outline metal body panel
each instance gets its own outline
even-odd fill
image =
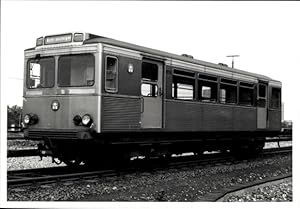
[[[269,109],[268,116],[269,114],[269,129],[272,130],[281,130],[281,110],[277,110]]]
[[[104,60],[106,56],[115,56],[118,60],[118,78],[119,76],[118,85],[118,89],[116,93],[116,94],[120,95],[139,96],[140,96],[140,88],[141,66],[141,60],[136,59],[122,56],[120,54],[116,54],[112,52],[103,52],[102,56],[103,61]],[[105,81],[105,61],[102,62],[102,70],[100,70],[100,72],[102,76],[102,93],[105,94],[105,89],[104,85]],[[127,69],[129,64],[133,65],[134,72],[132,73],[128,73]]]
[[[140,129],[141,124],[140,123],[141,103],[139,97],[122,97],[115,95],[108,96],[102,96],[102,111],[103,109],[102,116],[102,131],[113,130],[117,131],[126,130],[133,130]]]
[[[25,50],[24,54],[25,56],[25,58],[30,58],[34,57],[38,54],[40,54],[42,56],[56,56],[65,54],[94,53],[99,52],[99,45],[101,45],[100,43],[96,44],[82,45],[82,43],[78,43],[74,44],[68,44],[70,45],[65,44],[52,46],[48,46],[47,48],[38,48],[30,50]]]
[[[201,132],[214,131],[256,131],[256,107],[251,107],[246,108],[244,107],[237,107],[228,105],[212,104],[207,104],[196,102],[178,101],[166,100],[166,131],[197,131]]]
[[[160,62],[145,60],[145,62],[146,62],[158,65],[158,70],[157,81],[153,82],[151,82],[156,84],[158,89],[158,93],[157,95],[153,97],[152,96],[146,97],[148,96],[141,96],[143,97],[142,102],[141,125],[142,128],[162,128],[162,116],[163,112],[162,107],[162,93],[163,73],[163,64]]]
[[[266,129],[267,127],[267,112],[266,108],[262,108],[258,107],[257,110],[257,128],[260,129]]]
[[[158,98],[144,97],[142,100],[142,109],[143,111],[141,115],[141,127],[144,128],[162,128],[162,100]]]
[[[268,87],[268,81],[260,81],[258,85],[257,92],[257,98],[258,100],[261,99],[265,101],[265,105],[263,106],[258,105],[257,108],[257,128],[260,129],[267,129],[268,127],[268,108],[269,104]],[[265,87],[265,91],[263,96],[260,95],[260,93],[259,86],[263,86]]]
[[[226,67],[208,62],[203,61],[195,59],[166,52],[137,45],[109,38],[99,36],[99,37],[94,38],[84,41],[84,44],[102,43],[108,46],[114,46],[114,49],[123,48],[130,50],[131,53],[135,53],[137,52],[143,54],[148,54],[152,56],[156,56],[163,60],[166,60],[168,65],[173,65],[172,62],[176,65],[187,66],[191,69],[194,68],[199,70],[202,68],[207,67],[208,71],[210,68],[214,73],[216,70],[221,73],[230,77],[234,75],[238,76],[240,75],[246,79],[254,79],[273,80],[266,76],[253,73],[237,69]]]
[[[82,116],[85,114],[90,114],[94,121],[98,121],[99,112],[98,105],[98,96],[92,95],[77,95],[55,96],[51,96],[31,97],[27,97],[23,105],[25,114],[30,113],[38,114],[37,115],[39,119],[38,123],[29,127],[35,129],[39,128],[44,129],[85,129],[85,127],[79,126],[74,126],[73,119],[76,114]],[[51,108],[51,104],[55,99],[60,103],[58,111],[53,111]],[[99,124],[95,123],[96,130]]]
[[[91,114],[95,125],[94,128],[99,133],[101,129],[100,121],[101,117],[101,83],[102,74],[101,76],[102,56],[102,44],[82,45],[75,44],[77,45],[61,45],[50,47],[33,49],[25,51],[24,68],[24,85],[23,95],[24,99],[23,104],[23,115],[29,113],[33,113],[37,114],[39,118],[39,122],[35,125],[30,126],[29,129],[33,128],[34,129],[39,128],[52,130],[59,129],[87,129],[82,126],[75,126],[73,122],[73,116],[78,115],[82,116],[85,114]],[[95,81],[93,86],[75,87],[61,87],[57,86],[58,75],[57,70],[58,65],[55,66],[55,84],[53,88],[27,89],[26,81],[27,63],[28,59],[33,58],[38,54],[42,57],[45,56],[54,56],[57,61],[59,55],[81,54],[82,53],[90,53],[94,55],[95,59]],[[51,110],[51,102],[54,100],[58,100],[60,104],[59,110],[55,112]]]
[[[246,131],[253,131],[257,130],[257,121],[256,119],[257,115],[257,111],[256,107],[234,107],[233,110],[233,125],[234,131],[241,131],[239,130]]]

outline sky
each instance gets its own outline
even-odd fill
[[[35,46],[36,38],[46,35],[57,34],[73,31],[83,31],[176,54],[191,54],[197,59],[214,63],[224,63],[231,67],[231,59],[225,56],[232,55],[240,55],[235,60],[235,68],[265,75],[282,82],[282,98],[285,108],[285,119],[294,121],[299,118],[298,102],[299,98],[298,87],[298,70],[300,70],[300,31],[299,27],[300,13],[300,2],[191,2],[138,2],[64,1],[1,1],[1,109],[2,117],[7,105],[22,105],[24,57],[24,50]],[[5,176],[5,169],[1,169],[1,174]],[[77,203],[73,206],[86,207]],[[1,191],[5,193],[3,186]],[[5,150],[2,145],[1,150]]]
[[[292,120],[296,116],[292,110],[296,109],[295,98],[295,90],[294,86],[297,81],[295,76],[300,64],[299,60],[300,36],[299,24],[300,16],[298,2],[190,2],[104,2],[92,1],[88,2],[74,1],[55,2],[43,1],[18,1],[12,2],[2,1],[1,14],[1,50],[2,90],[11,89],[1,95],[9,105],[22,105],[22,93],[24,49],[34,47],[36,38],[45,35],[63,33],[73,31],[83,31],[177,54],[191,54],[197,59],[214,63],[224,63],[231,67],[231,59],[227,55],[240,55],[234,61],[235,68],[265,75],[282,82],[283,87],[282,98],[285,108],[285,119]]]

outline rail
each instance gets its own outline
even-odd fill
[[[245,161],[245,159],[241,159],[239,160],[226,154],[217,153],[212,155],[207,155],[205,159],[200,159],[196,157],[190,156],[179,158],[171,158],[171,160],[167,162],[163,163],[158,159],[154,159],[148,162],[142,161],[138,161],[134,162],[126,168],[115,168],[91,170],[92,169],[83,165],[78,167],[71,168],[66,166],[60,167],[44,168],[38,169],[16,170],[7,172],[8,182],[7,182],[9,187],[17,187],[35,184],[45,184],[58,182],[65,181],[71,181],[84,179],[97,178],[107,176],[114,176],[125,175],[130,173],[156,171],[154,170],[181,168],[187,167],[196,166],[204,167],[214,165],[227,164],[229,163],[234,164]],[[278,148],[276,149],[272,149],[263,152],[260,156],[265,156],[281,154],[291,153],[291,149],[285,148]],[[249,160],[253,160],[253,158],[249,158]]]

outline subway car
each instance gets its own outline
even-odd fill
[[[39,151],[41,156],[51,156],[56,163],[64,162],[68,165],[77,165],[82,162],[100,165],[117,161],[125,161],[133,157],[169,156],[186,152],[201,154],[205,151],[221,150],[242,153],[257,153],[264,147],[265,137],[277,136],[281,129],[281,82],[266,76],[231,68],[223,64],[216,64],[195,59],[188,54],[178,55],[104,37],[87,33],[72,32],[64,34],[42,36],[36,40],[36,47],[25,50],[24,70],[23,113],[24,134],[27,139],[39,141]]]

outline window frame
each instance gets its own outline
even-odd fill
[[[159,65],[156,63],[151,62],[143,60],[141,64],[141,78],[143,81],[150,82],[156,82],[156,83],[158,82],[159,72]],[[158,68],[156,68],[156,74],[157,72],[156,76],[156,80],[153,80],[143,77],[143,69],[146,69],[142,67],[144,66],[143,65],[144,63],[154,65]]]
[[[55,78],[56,74],[56,60],[55,56],[47,56],[43,57],[40,57],[39,60],[43,59],[52,58],[54,60],[53,79],[53,85],[48,87],[42,87],[42,86],[37,88],[37,87],[35,88],[31,88],[30,86],[30,82],[29,84],[31,76],[30,75],[30,62],[33,60],[37,60],[37,58],[30,58],[27,60],[26,71],[26,88],[29,89],[42,89],[53,88],[55,86],[56,80]]]
[[[281,102],[282,104],[281,100],[281,97],[282,91],[281,87],[271,86],[270,98],[269,107],[270,109],[275,110],[281,110]],[[279,101],[278,107],[275,107],[272,105],[273,101],[273,91],[274,89],[278,89],[279,91],[279,96],[278,101],[279,99],[278,103]]]
[[[94,86],[96,82],[95,83],[96,75],[96,59],[94,54],[92,53],[81,53],[79,54],[64,54],[59,56],[57,60],[57,86],[60,87],[64,88],[73,87],[87,87],[89,88]],[[61,58],[66,57],[79,56],[83,56],[85,55],[89,55],[93,57],[93,67],[94,67],[93,71],[94,77],[93,84],[91,85],[60,85],[59,83],[60,79],[60,75],[59,71],[60,73],[59,63]]]
[[[195,101],[196,99],[196,72],[192,71],[184,70],[176,68],[173,68],[172,71],[172,89],[171,98],[176,100],[189,101]],[[193,87],[192,91],[193,95],[191,99],[179,98],[178,97],[178,88],[177,84],[189,85]],[[180,82],[176,82],[176,86],[175,87],[174,77],[186,79],[190,79],[194,81],[193,84],[193,85],[185,83]],[[188,74],[192,75],[194,76],[189,76]],[[182,71],[184,73],[179,73]],[[175,94],[176,92],[176,96],[175,98]]]
[[[238,97],[239,92],[238,91],[238,80],[236,80],[228,78],[220,78],[219,86],[218,91],[219,92],[218,101],[220,104],[227,105],[239,105],[238,102],[239,98]],[[235,98],[235,102],[230,103],[226,102],[226,96],[225,94],[225,99],[224,103],[222,102],[221,101],[221,90],[225,88],[221,88],[222,85],[228,86],[232,86],[235,87],[236,96]],[[225,92],[226,94],[226,91]]]
[[[219,99],[218,101],[219,82],[219,77],[213,75],[198,73],[197,80],[198,95],[198,99],[200,102],[209,103],[218,103]],[[202,80],[203,81],[206,83],[210,83],[216,85],[216,97],[214,98],[212,98],[212,94],[211,93],[211,97],[209,99],[211,101],[204,101],[208,99],[203,99],[202,98],[202,88],[200,92],[200,90],[199,87],[202,86],[202,87],[206,85],[201,85],[200,86]],[[212,92],[212,90],[211,86],[207,86],[205,87],[210,87]],[[215,99],[215,101],[211,100],[214,99]],[[208,79],[211,78],[213,79]]]
[[[267,108],[269,106],[268,103],[268,95],[267,97],[268,91],[268,85],[265,83],[259,83],[261,82],[257,83],[257,97],[256,106],[260,108]],[[260,96],[260,86],[264,86],[265,88],[264,97]]]
[[[142,81],[141,84],[141,96],[144,97],[158,97],[158,84],[155,82],[151,82],[144,80],[146,81]],[[143,95],[142,87],[144,84],[148,85],[146,84],[150,85],[150,89],[151,89],[150,91],[151,95]],[[156,91],[153,92],[152,89],[153,91],[153,86]]]
[[[256,106],[255,105],[255,84],[253,83],[251,83],[243,81],[239,81],[238,84],[239,82],[238,89],[238,105],[252,107]],[[251,89],[252,91],[252,104],[241,104],[241,88],[247,89]]]
[[[104,76],[104,90],[109,93],[117,93],[118,91],[119,75],[119,60],[117,56],[110,55],[106,55],[105,57]],[[106,82],[107,80],[106,81],[107,73],[106,75],[107,71],[107,58],[114,58],[116,61],[116,86],[115,90],[110,89],[112,88],[107,88]]]
[[[267,99],[267,85],[263,83],[258,83],[258,98],[262,98]],[[265,87],[264,96],[260,96],[260,86],[264,86]]]

